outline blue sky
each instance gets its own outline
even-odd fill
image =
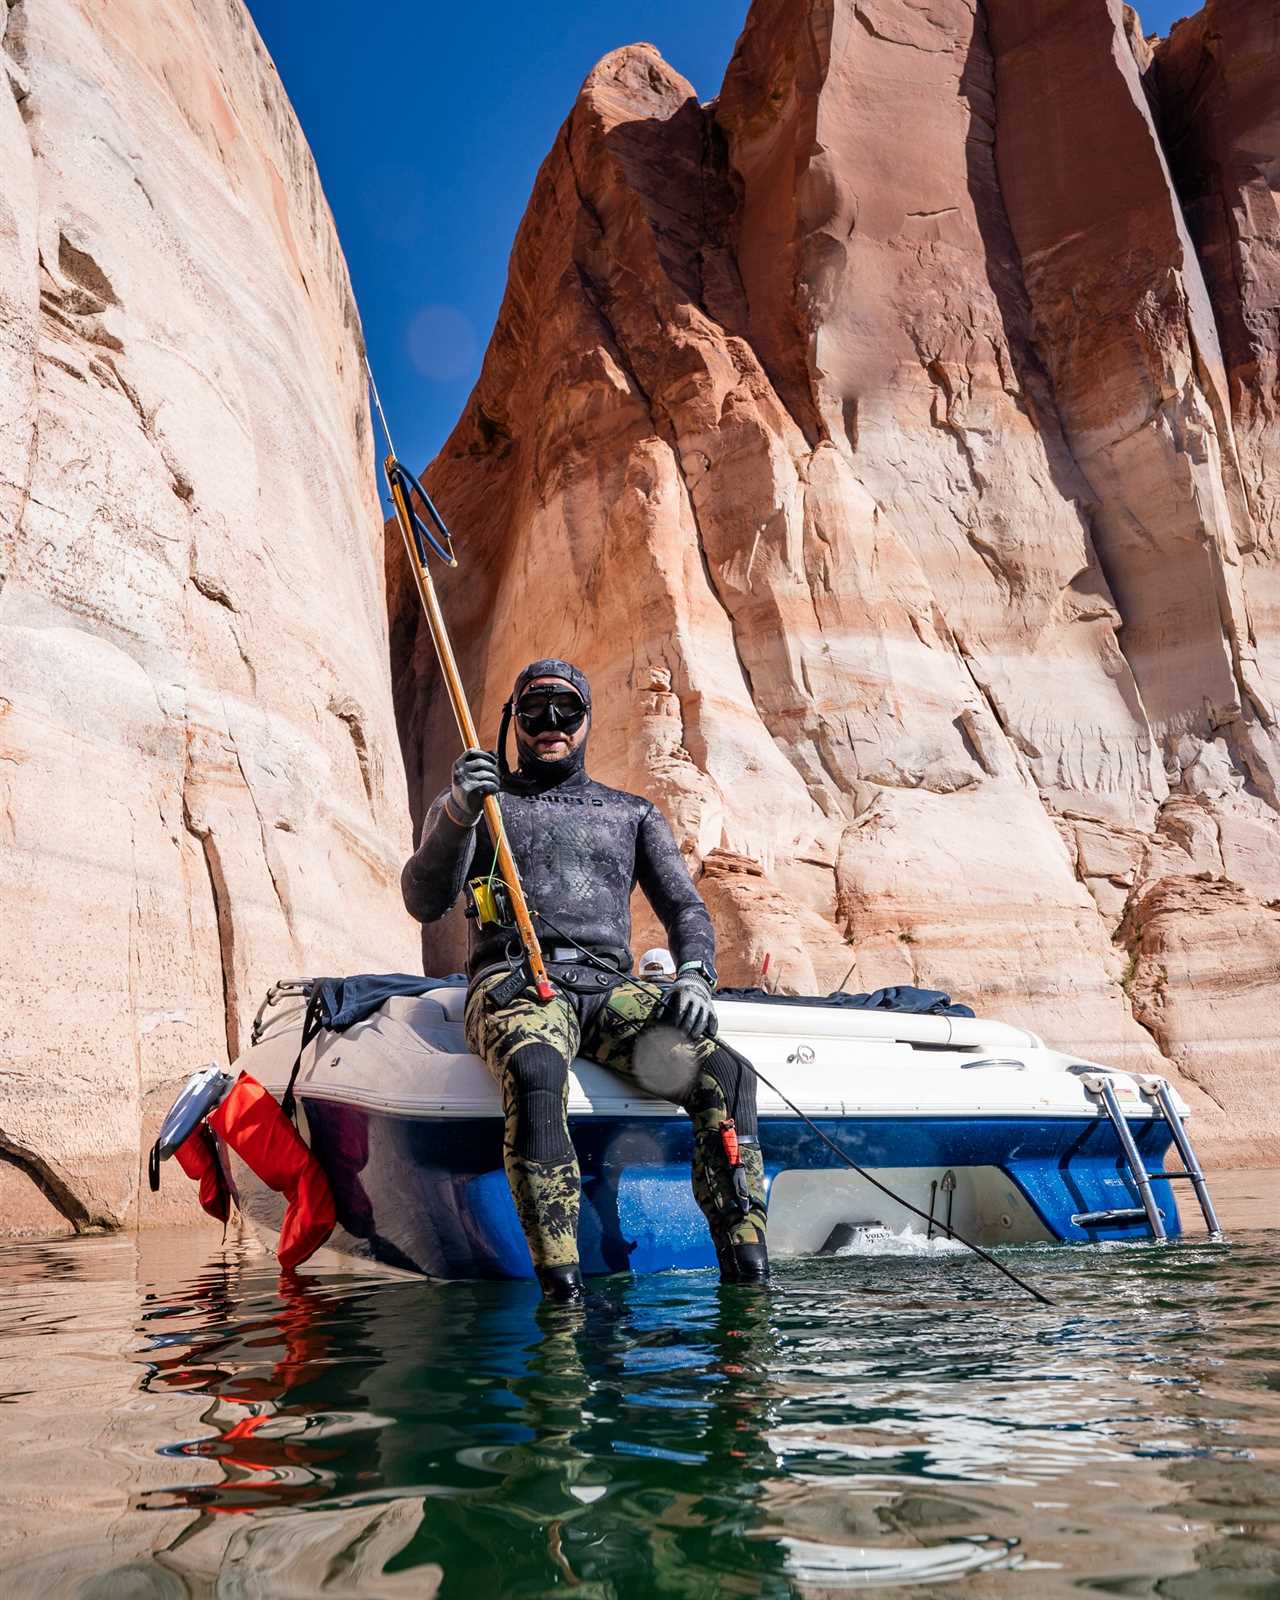
[[[426,465],[452,429],[474,381],[503,291],[510,247],[536,173],[583,79],[598,59],[619,45],[647,39],[708,99],[716,93],[747,9],[746,0],[496,0],[460,7],[427,0],[369,0],[357,7],[330,0],[247,0],[314,152],[348,260],[371,355],[400,455],[416,471]],[[1182,0],[1142,5],[1145,31],[1164,33],[1172,20],[1193,8]]]

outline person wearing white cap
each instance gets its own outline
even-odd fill
[[[639,960],[638,970],[641,977],[673,981],[676,976],[676,968],[673,956],[666,947],[653,947],[643,953]]]

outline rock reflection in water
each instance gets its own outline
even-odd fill
[[[706,1274],[598,1282],[584,1311],[541,1308],[530,1285],[439,1285],[385,1276],[319,1273],[279,1279],[266,1259],[232,1247],[192,1270],[190,1239],[85,1240],[11,1247],[0,1259],[0,1344],[7,1403],[0,1408],[0,1544],[11,1592],[106,1600],[119,1596],[461,1595],[821,1595],[873,1590],[1017,1597],[1088,1592],[1189,1597],[1280,1593],[1275,1359],[1280,1250],[1257,1234],[1231,1247],[1019,1252],[1060,1303],[1050,1310],[995,1297],[979,1269],[954,1257],[842,1259],[791,1265],[771,1296],[715,1288]]]

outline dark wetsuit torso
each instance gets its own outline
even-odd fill
[[[630,894],[638,884],[665,927],[676,963],[699,960],[714,967],[715,942],[712,926],[665,817],[645,798],[601,785],[579,770],[557,783],[543,786],[517,772],[505,781],[500,801],[509,842],[544,951],[576,941],[627,970],[631,964]],[[495,847],[483,819],[475,829],[455,825],[445,808],[448,790],[433,803],[424,824],[420,847],[404,866],[402,884],[406,909],[423,924],[442,918],[458,898],[468,877],[489,873]],[[471,977],[508,959],[509,931],[471,926],[468,970]],[[560,931],[539,919],[544,910]]]

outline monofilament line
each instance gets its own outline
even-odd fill
[[[366,352],[363,357],[366,372],[378,415],[387,444],[389,453],[398,460],[391,434],[374,375]]]

